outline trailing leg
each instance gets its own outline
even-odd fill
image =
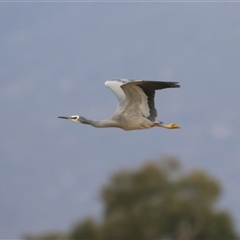
[[[158,122],[154,122],[153,127],[155,126],[164,128],[169,129],[178,129],[181,127],[179,125],[174,123],[166,124],[167,125]]]

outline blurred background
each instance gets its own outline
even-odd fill
[[[240,230],[239,149],[240,120],[239,103],[240,19],[238,3],[193,3],[135,3],[98,3],[65,3],[36,2],[28,3],[2,3],[0,7],[0,46],[0,122],[0,238],[18,238],[27,233],[39,234],[51,231],[68,231],[73,223],[89,215],[100,219],[104,211],[99,193],[112,174],[120,169],[134,169],[151,160],[158,159],[164,156],[174,156],[183,164],[187,171],[194,169],[202,169],[221,182],[222,194],[217,202],[217,206],[232,213],[236,228]],[[158,119],[164,122],[175,122],[181,126],[181,130],[154,129],[128,132],[118,129],[96,129],[90,126],[80,125],[57,119],[59,115],[72,115],[77,114],[97,120],[106,118],[115,111],[117,104],[116,98],[104,85],[104,81],[111,78],[127,78],[172,81],[180,82],[181,88],[158,91],[156,98],[156,104],[158,111]]]

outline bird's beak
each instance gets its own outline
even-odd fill
[[[57,117],[59,118],[66,119],[70,119],[70,117],[60,116]]]

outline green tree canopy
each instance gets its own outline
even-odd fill
[[[76,224],[66,236],[70,239],[119,239],[177,239],[182,239],[186,240],[195,239],[237,239],[237,235],[234,229],[232,218],[229,213],[218,209],[216,204],[221,192],[221,187],[217,180],[203,171],[195,170],[197,171],[184,172],[177,160],[169,158],[156,163],[147,163],[139,169],[133,170],[123,170],[115,173],[107,184],[102,188],[101,195],[104,206],[104,215],[101,222],[98,222],[93,219],[87,219]]]

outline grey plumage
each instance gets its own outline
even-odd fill
[[[91,125],[95,127],[116,127],[121,128],[125,130],[131,130],[151,128],[155,126],[171,129],[180,128],[177,124],[171,124],[165,125],[161,123],[163,122],[156,121],[157,111],[155,107],[155,103],[154,99],[155,95],[155,91],[167,88],[177,88],[181,86],[176,82],[151,81],[143,80],[114,79],[112,79],[105,82],[105,85],[115,94],[119,101],[119,105],[117,109],[113,115],[109,118],[105,120],[97,121],[92,120],[76,115],[69,117],[64,117],[60,116],[59,118],[67,119],[72,121]]]

